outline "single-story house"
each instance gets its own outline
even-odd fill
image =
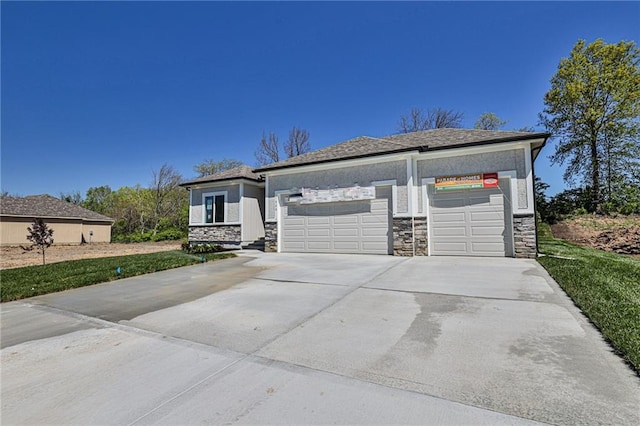
[[[5,196],[0,198],[0,245],[25,245],[29,243],[26,237],[28,233],[27,228],[31,226],[35,218],[41,218],[53,231],[54,244],[79,244],[83,242],[110,242],[113,219],[71,203],[59,199],[49,195],[34,195],[23,197],[15,197]]]
[[[189,227],[189,240],[191,244],[204,243],[215,243],[227,246],[248,246],[262,240],[265,234],[264,222],[265,214],[264,179],[252,172],[251,166],[241,166],[223,172],[195,179],[180,184],[189,190],[190,194]]]
[[[220,226],[244,227],[244,216],[240,213],[249,185],[261,209],[266,251],[385,254],[402,256],[425,255],[534,257],[536,253],[536,235],[533,163],[550,135],[545,133],[457,129],[435,129],[380,138],[363,136],[252,170],[244,167],[242,177],[235,171],[226,178],[220,174],[187,183],[191,188],[190,240],[199,241],[214,239],[246,240],[240,231],[203,232],[201,228],[213,228],[220,218]],[[264,206],[258,202],[264,190]],[[216,213],[223,207],[226,213]]]

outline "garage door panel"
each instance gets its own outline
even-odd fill
[[[437,213],[434,212],[432,216],[434,224],[439,223],[448,223],[452,222],[463,223],[465,222],[465,213],[463,212],[453,213],[455,212]]]
[[[433,229],[432,235],[436,237],[461,236],[462,237],[466,236],[466,227],[438,227]]]
[[[320,249],[324,250],[328,250],[331,249],[331,241],[327,239],[326,241],[312,240],[308,240],[307,242],[307,246],[309,249],[316,250]]]
[[[337,238],[342,237],[357,237],[359,233],[357,228],[333,228],[332,233],[333,236]],[[331,232],[328,228],[326,232]]]
[[[504,246],[502,242],[496,242],[492,243],[488,242],[474,242],[470,245],[473,252],[480,253],[499,253],[502,257],[504,254]]]
[[[302,237],[302,239],[305,235],[305,230],[303,229],[288,229],[286,227],[283,233],[285,237]]]
[[[329,217],[315,216],[311,216],[307,217],[307,226],[324,226],[329,225],[330,221]]]
[[[291,250],[296,250],[301,251],[305,249],[305,241],[303,240],[299,240],[301,241],[288,241],[287,243],[287,247]]]
[[[363,224],[367,224],[384,226],[388,226],[388,220],[386,216],[378,215],[372,216],[374,215],[368,215],[366,216],[361,216],[360,219],[360,223]]]
[[[386,228],[381,227],[377,228],[370,227],[368,228],[363,228],[361,229],[361,233],[362,237],[386,237],[388,233],[388,229]]]
[[[454,252],[465,253],[467,250],[467,245],[465,241],[456,242],[454,241],[449,241],[447,242],[434,242],[433,248],[439,252]]]
[[[290,216],[285,219],[285,223],[287,227],[296,226],[304,227],[306,223],[305,218],[300,216],[296,216],[292,217]]]
[[[357,216],[334,216],[333,219],[333,224],[336,225],[349,225],[347,226],[357,225],[359,221],[359,217]]]
[[[384,251],[385,253],[388,248],[387,243],[383,242],[370,241],[363,241],[362,244],[362,248],[363,252],[372,253],[379,253],[383,251]]]
[[[470,218],[472,222],[496,221],[501,222],[501,224],[504,219],[504,213],[502,210],[498,211],[493,210],[485,211],[470,212]]]
[[[327,228],[311,228],[311,227],[307,229],[307,236],[310,237],[324,237],[329,238],[330,234],[330,230]]]
[[[493,236],[502,238],[504,230],[504,227],[499,224],[494,225],[496,226],[471,226],[471,236]]]
[[[346,251],[351,252],[355,251],[359,251],[359,245],[357,241],[350,240],[346,240],[344,241],[334,241],[333,246],[336,251],[342,251],[342,252]]]

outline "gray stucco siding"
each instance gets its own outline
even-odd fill
[[[225,223],[236,223],[240,221],[239,212],[240,195],[239,192],[239,185],[235,184],[236,185],[228,185],[197,189],[192,189],[191,194],[191,212],[190,223],[195,224],[199,224],[203,223],[203,216],[202,195],[206,193],[227,191],[227,198],[225,201],[227,204],[227,215],[225,218]]]
[[[516,170],[518,200],[517,203],[518,208],[523,209],[528,208],[526,174],[525,153],[523,148],[503,151],[465,155],[445,158],[423,159],[425,160],[418,159],[417,164],[417,184],[421,185],[423,178],[429,178],[470,173],[502,171],[512,170]],[[422,191],[418,191],[418,211],[423,213],[423,206]]]
[[[374,182],[395,180],[397,187],[397,205],[398,213],[408,213],[407,175],[406,160],[395,161],[369,165],[346,167],[324,170],[282,175],[269,177],[267,200],[267,220],[275,220],[276,201],[275,196],[276,191],[285,191],[294,188],[315,188],[324,189],[337,187],[342,188],[353,187],[356,183],[360,186],[369,186]]]

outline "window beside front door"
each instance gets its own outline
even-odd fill
[[[204,196],[205,219],[205,223],[225,223],[225,195],[223,194],[218,195],[216,194]]]

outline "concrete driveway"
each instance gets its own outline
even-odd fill
[[[2,305],[2,424],[253,424],[531,424],[537,422],[556,424],[640,424],[640,382],[534,260],[273,254],[246,252],[240,258],[168,271]]]

